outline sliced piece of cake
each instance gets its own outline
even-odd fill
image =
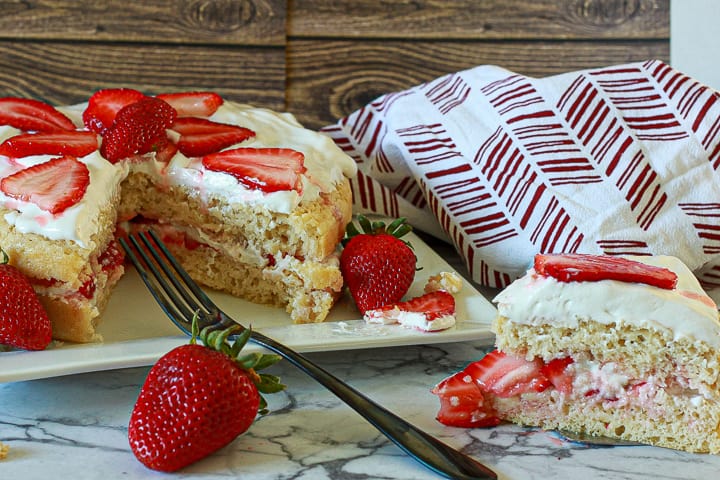
[[[493,325],[496,336],[496,350],[437,385],[433,391],[441,398],[440,422],[458,426],[493,426],[504,420],[530,426],[600,435],[688,451],[720,453],[720,325],[717,308],[685,265],[676,258],[664,256],[626,258],[579,255],[537,255],[534,268],[495,297],[499,313]]]

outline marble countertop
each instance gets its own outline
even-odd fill
[[[490,466],[501,479],[697,479],[714,478],[720,469],[720,456],[690,454],[661,448],[643,447],[592,448],[561,440],[552,433],[510,425],[487,429],[459,429],[442,426],[434,418],[439,402],[428,390],[438,381],[463,367],[467,362],[481,357],[488,345],[459,343],[309,354],[312,359],[371,398],[435,436]],[[50,478],[95,479],[161,478],[169,476],[147,469],[134,458],[127,443],[127,422],[148,368],[144,367],[0,384],[0,441],[11,448],[6,458],[0,461],[1,478],[44,479]],[[272,372],[281,376],[288,390],[268,397],[271,414],[258,419],[249,431],[212,456],[173,474],[171,478],[228,479],[432,479],[441,478],[410,458],[344,404],[290,364],[284,361],[272,368]]]

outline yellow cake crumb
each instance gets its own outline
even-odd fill
[[[9,446],[6,445],[1,442],[0,443],[0,460],[1,460],[7,457],[9,450]]]
[[[462,280],[461,276],[454,272],[443,272],[429,277],[423,291],[427,293],[439,290],[444,290],[451,294],[455,294],[461,291],[462,287]]]

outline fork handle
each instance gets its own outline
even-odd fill
[[[452,479],[498,479],[493,471],[466,455],[456,450],[407,422],[365,396],[301,354],[253,330],[251,337],[252,341],[278,354],[315,379],[367,420],[404,451],[438,473]]]

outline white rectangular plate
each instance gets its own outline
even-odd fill
[[[187,342],[188,338],[180,333],[157,305],[133,268],[129,267],[126,274],[116,287],[98,330],[104,338],[103,343],[81,344],[54,342],[46,350],[37,352],[11,351],[0,353],[0,382],[18,381],[121,368],[151,365],[161,356],[176,346]],[[351,300],[346,296],[340,300],[324,323],[297,325],[291,324],[289,317],[282,309],[258,305],[223,294],[211,291],[210,295],[223,310],[237,321],[254,328],[300,352],[310,352],[483,340],[490,341],[494,338],[489,328],[496,311],[490,302],[469,282],[465,281],[461,292],[455,295],[457,307],[457,323],[455,327],[441,332],[423,332],[404,328],[398,325],[366,325]],[[408,240],[413,244],[420,268],[407,297],[420,295],[429,276],[445,271],[453,271],[452,267],[417,236],[411,235]],[[259,347],[249,344],[246,351],[258,351]]]

